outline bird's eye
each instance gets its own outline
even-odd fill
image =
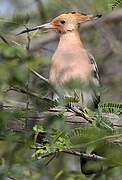
[[[77,13],[73,11],[73,12],[70,13],[75,14]]]
[[[65,21],[63,20],[60,21],[61,24],[65,24]]]

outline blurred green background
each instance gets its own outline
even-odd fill
[[[51,61],[51,57],[54,52],[59,40],[58,35],[52,31],[46,32],[39,31],[30,34],[30,36],[24,35],[16,36],[17,33],[26,28],[42,24],[46,22],[50,22],[53,18],[62,13],[74,11],[90,14],[102,14],[103,18],[109,16],[114,12],[119,10],[121,7],[121,3],[116,4],[116,1],[110,0],[47,0],[0,0],[0,103],[0,180],[9,180],[13,179],[20,180],[56,180],[60,179],[73,180],[87,179],[84,175],[80,173],[80,166],[78,162],[78,159],[70,156],[56,156],[55,160],[48,165],[50,166],[45,166],[43,160],[37,160],[31,156],[36,152],[33,148],[33,132],[28,130],[24,131],[23,125],[28,129],[32,129],[36,122],[40,112],[48,109],[48,103],[39,98],[41,97],[45,98],[47,96],[49,88],[46,84],[28,70],[28,67],[33,68],[48,78],[49,69]],[[122,103],[122,35],[121,31],[122,27],[122,15],[120,12],[120,19],[101,26],[100,24],[94,27],[89,27],[84,30],[81,29],[81,38],[85,46],[94,56],[98,65],[101,82],[101,102],[111,102]],[[110,170],[101,175],[101,179],[121,179],[121,169],[120,167],[114,171]],[[114,16],[119,16],[115,12]],[[116,7],[113,10],[114,3]],[[27,92],[31,94],[28,97]],[[58,118],[63,121],[62,117]],[[60,124],[61,128],[64,124]],[[50,131],[47,126],[46,128]]]

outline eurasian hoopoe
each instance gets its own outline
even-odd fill
[[[60,39],[58,46],[52,58],[52,63],[50,71],[49,79],[50,83],[54,86],[59,94],[62,93],[64,97],[72,97],[77,98],[79,102],[78,104],[83,108],[97,109],[100,99],[99,93],[98,91],[99,83],[99,79],[97,66],[95,61],[92,55],[88,53],[89,52],[85,49],[83,44],[80,38],[80,34],[79,29],[81,23],[92,20],[98,18],[90,15],[81,14],[76,12],[73,12],[69,13],[63,14],[55,18],[49,23],[47,23],[43,25],[37,26],[31,29],[23,30],[20,34],[27,32],[33,31],[39,29],[51,29],[55,30],[59,33]],[[70,82],[77,82],[78,79],[80,89],[74,86],[72,90],[66,87],[66,84]]]

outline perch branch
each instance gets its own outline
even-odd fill
[[[80,152],[68,150],[63,150],[59,151],[57,150],[56,152],[50,153],[42,156],[42,158],[46,158],[58,153],[64,153],[74,155],[79,157],[83,157],[90,160],[106,160],[106,158],[104,158],[104,157],[93,154],[80,153]]]

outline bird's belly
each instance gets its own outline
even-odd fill
[[[79,63],[71,63],[69,64],[68,62],[68,64],[64,66],[59,64],[58,66],[54,65],[53,66],[50,71],[50,82],[54,84],[57,84],[62,85],[66,83],[72,81],[70,80],[75,80],[80,79],[82,81],[86,81],[88,80],[90,76],[90,72],[89,68],[85,68],[87,64],[83,63],[79,65]]]
[[[90,84],[91,70],[88,68],[90,68],[88,64],[84,62],[80,63],[81,64],[75,62],[74,64],[72,61],[72,63],[64,65],[65,63],[63,62],[62,64],[56,63],[52,64],[52,66],[50,72],[50,79],[49,79],[51,83],[52,84],[54,85],[57,91],[59,91],[59,95],[61,93],[63,96],[68,97],[75,97],[77,96],[79,100],[79,105],[85,107],[94,107],[94,104],[96,100],[96,95],[93,90],[91,86],[90,88]],[[59,97],[57,95],[53,98],[57,97],[55,98]],[[84,67],[88,66],[87,67],[87,68]],[[67,85],[68,83],[68,87]]]

